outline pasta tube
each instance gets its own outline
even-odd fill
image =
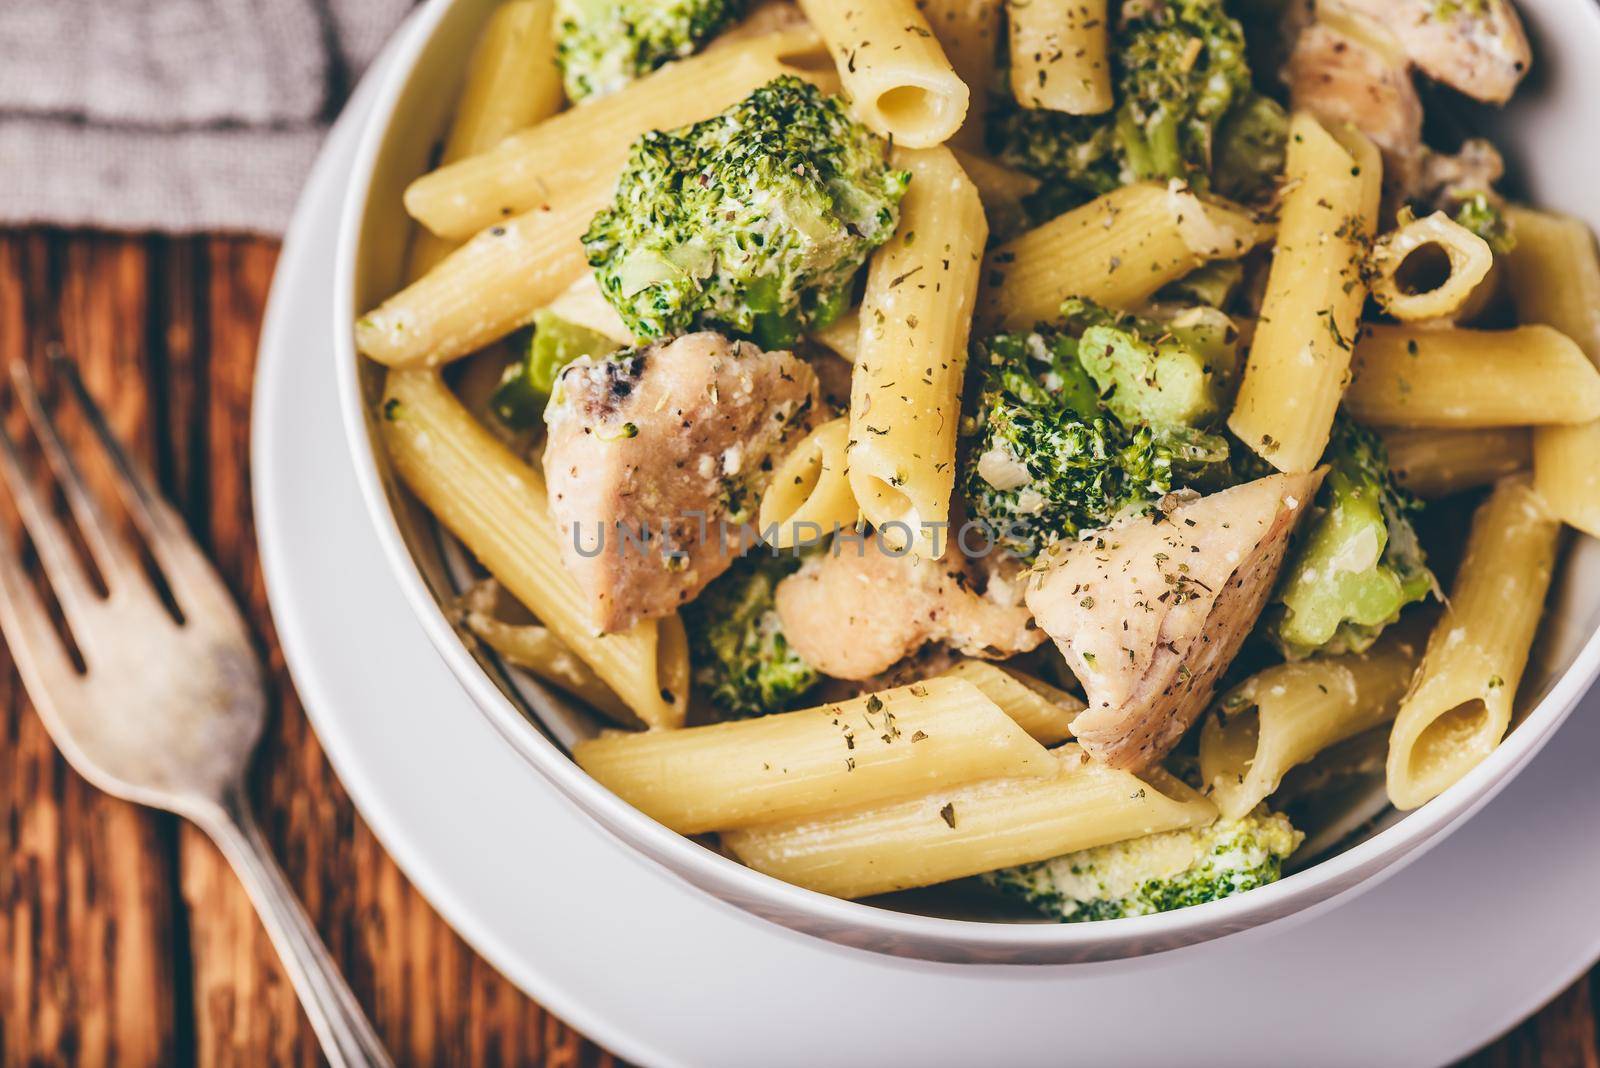
[[[1403,487],[1423,498],[1439,498],[1491,484],[1501,478],[1526,469],[1531,464],[1532,438],[1528,427],[1460,430],[1392,430],[1382,434],[1390,468]]]
[[[597,636],[590,625],[587,603],[562,563],[555,522],[548,509],[543,478],[491,435],[448,390],[435,371],[411,370],[389,373],[378,422],[387,452],[398,476],[435,517],[463,543],[513,597],[522,603],[649,727],[677,727],[683,723],[689,687],[687,642],[678,617],[641,623],[619,635]]]
[[[1493,266],[1493,253],[1486,241],[1438,211],[1424,218],[1412,220],[1379,238],[1370,257],[1372,295],[1391,316],[1405,322],[1453,317],[1462,312]],[[1418,279],[1415,284],[1409,274],[1433,266],[1423,261],[1431,254],[1443,254],[1447,273],[1442,280]]]
[[[485,25],[467,67],[466,79],[451,128],[443,146],[440,163],[448,164],[492,148],[508,135],[557,113],[565,102],[560,72],[556,64],[553,0],[510,0],[496,8]],[[418,230],[411,252],[409,277],[418,278],[443,259],[459,242],[438,237],[425,230]]]
[[[1154,833],[1206,825],[1217,817],[1214,804],[1159,769],[1143,778],[1090,761],[1077,745],[1047,752],[1054,774],[1043,778],[1011,778],[945,786],[919,797],[831,816],[752,828],[722,835],[723,844],[746,865],[789,883],[838,897],[856,898],[938,883]]]
[[[1002,19],[1002,0],[917,0],[917,4],[958,76],[968,89],[969,101],[966,118],[949,143],[976,151],[984,149],[983,122],[988,113],[991,88],[994,82]]]
[[[740,40],[663,67],[618,91],[566,111],[507,138],[486,152],[446,165],[414,181],[403,197],[407,211],[436,235],[463,238],[505,219],[538,208],[560,211],[565,201],[609,193],[634,141],[648,130],[673,128],[713,116],[784,72],[815,80],[814,74],[787,66],[784,61],[817,50],[816,34],[804,28]]]
[[[1271,233],[1242,208],[1196,195],[1181,181],[1168,183],[1146,182],[1125,186],[1027,232],[990,252],[984,269],[984,312],[1004,329],[1027,329],[1039,322],[1057,317],[1063,299],[1081,296],[1118,309],[1133,308],[1168,283],[1213,260],[1239,257]]]
[[[1291,119],[1286,167],[1287,179],[1274,254],[1261,312],[1228,427],[1280,472],[1309,472],[1319,461],[1326,447],[1349,367],[1366,290],[1362,268],[1379,210],[1382,164],[1377,150],[1365,136],[1349,127],[1325,128],[1303,111]]]
[[[1008,0],[1007,8],[1010,31],[1011,84],[1014,97],[1024,107],[1086,115],[1107,112],[1113,103],[1106,0]]]
[[[1355,349],[1354,374],[1343,403],[1356,420],[1373,426],[1459,428],[1581,423],[1600,418],[1600,374],[1571,339],[1550,327],[1535,325],[1503,331],[1368,325]]]
[[[969,88],[957,75],[928,22],[913,0],[799,0],[800,6],[831,52],[846,95],[851,99],[856,116],[876,133],[906,148],[930,148],[948,141],[962,125],[969,108]]]
[[[943,673],[941,677],[961,679],[972,683],[1032,737],[1044,745],[1054,745],[1071,738],[1070,722],[1087,706],[1081,699],[1039,680],[986,661],[969,659],[962,661]]]
[[[815,429],[782,460],[775,470],[759,505],[758,527],[768,544],[781,549],[819,543],[825,534],[853,526],[861,515],[848,481],[846,451],[849,430],[847,418],[837,418]]]
[[[1462,778],[1497,747],[1511,722],[1514,700],[1541,615],[1553,571],[1560,528],[1525,477],[1503,480],[1475,513],[1466,549],[1444,613],[1430,637],[1415,686],[1402,703],[1392,731],[1386,771],[1389,797],[1396,808],[1407,810],[1420,806]]]
[[[1241,819],[1276,790],[1289,770],[1306,762],[1330,746],[1392,720],[1416,670],[1421,648],[1406,640],[1386,640],[1366,653],[1285,663],[1257,672],[1223,698],[1201,728],[1199,755],[1202,780],[1224,819]]]
[[[991,237],[1006,238],[1026,226],[1029,216],[1023,202],[1040,188],[1040,180],[1026,173],[1003,166],[986,157],[956,148],[953,152],[966,174],[977,188],[990,227]]]
[[[872,258],[860,314],[859,350],[852,376],[848,452],[849,483],[862,512],[889,546],[934,560],[942,555],[955,473],[955,452],[968,339],[988,225],[976,189],[948,149],[895,149],[895,165],[912,173],[896,233]]]
[[[832,705],[669,732],[611,735],[578,744],[573,757],[591,776],[638,809],[676,831],[689,834],[797,818],[919,794],[941,783],[955,784],[991,776],[1043,776],[1051,773],[1049,754],[969,682],[936,679]]]
[[[1517,236],[1517,244],[1506,257],[1510,288],[1520,321],[1548,324],[1571,337],[1596,365],[1600,365],[1600,264],[1593,235],[1583,221],[1513,206],[1507,213]],[[1577,426],[1541,427],[1534,431],[1535,486],[1550,508],[1561,520],[1597,538],[1600,533],[1600,421]]]
[[[559,297],[588,267],[581,239],[592,218],[608,199],[608,192],[598,187],[557,207],[532,211],[506,220],[478,234],[423,276],[356,322],[355,333],[358,351],[390,367],[435,366],[474,352],[530,321],[535,311]]]
[[[855,361],[859,348],[860,322],[859,312],[853,309],[841,316],[831,324],[812,335],[812,339],[846,361],[851,363]]]

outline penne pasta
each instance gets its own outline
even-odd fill
[[[390,367],[436,366],[478,350],[530,321],[535,311],[556,299],[588,269],[581,237],[610,194],[598,187],[558,208],[536,210],[506,220],[476,235],[423,276],[358,320],[354,329],[359,352]]]
[[[1275,249],[1262,308],[1228,427],[1254,451],[1282,472],[1307,472],[1318,463],[1326,447],[1350,363],[1366,289],[1362,268],[1379,212],[1382,167],[1378,151],[1365,136],[1349,127],[1325,128],[1303,111],[1291,119],[1286,167],[1287,177]]]
[[[1493,265],[1493,253],[1486,241],[1438,211],[1426,217],[1412,220],[1379,238],[1369,259],[1372,295],[1389,315],[1404,322],[1453,318],[1464,312]],[[1445,270],[1442,280],[1424,276],[1424,272]]]
[[[1467,545],[1442,618],[1432,631],[1414,687],[1402,703],[1392,731],[1386,770],[1389,797],[1396,808],[1407,810],[1420,806],[1466,775],[1497,747],[1511,722],[1514,701],[1552,577],[1560,528],[1524,476],[1501,481],[1474,515]]]
[[[887,545],[935,560],[943,554],[950,499],[954,485],[956,441],[968,341],[987,228],[977,190],[948,149],[895,149],[894,164],[912,173],[897,232],[872,258],[861,308],[858,352],[852,377],[848,449],[848,480],[859,507]]]
[[[1107,0],[1007,0],[1007,12],[1010,31],[1010,79],[1013,96],[1024,107],[1086,115],[1104,113],[1113,106]]]
[[[1380,427],[1468,428],[1581,423],[1600,418],[1600,374],[1571,339],[1549,327],[1534,324],[1505,331],[1478,331],[1469,329],[1368,325],[1356,347],[1352,380],[1343,400],[1348,411],[1357,421]]]
[[[767,543],[779,549],[820,544],[826,535],[855,525],[861,515],[848,480],[846,450],[849,432],[848,419],[841,417],[819,426],[789,452],[777,466],[762,498],[758,512],[758,527]]]
[[[1086,706],[1082,700],[1042,681],[987,661],[967,659],[942,673],[942,677],[960,679],[970,682],[1037,741],[1047,747],[1071,739],[1070,723]]]
[[[593,272],[583,271],[569,287],[551,301],[545,309],[567,322],[580,326],[609,338],[622,347],[635,346],[638,341],[623,322],[620,316],[601,291]]]
[[[508,135],[551,116],[561,109],[565,98],[555,57],[553,0],[508,0],[491,13],[467,66],[465,83],[451,128],[442,148],[440,164],[447,164],[490,149]],[[460,242],[442,238],[420,228],[410,251],[409,278],[417,279],[446,257]]]
[[[1057,316],[1062,302],[1069,297],[1083,297],[1120,310],[1135,307],[1162,287],[1209,261],[1239,257],[1271,234],[1243,208],[1196,195],[1177,180],[1170,183],[1146,182],[1125,186],[1023,234],[990,252],[985,265],[981,303],[983,314],[1004,329],[1026,329]]]
[[[1202,727],[1199,750],[1200,771],[1204,788],[1225,819],[1241,819],[1277,790],[1286,773],[1333,745],[1392,721],[1415,673],[1421,649],[1411,641],[1387,638],[1366,653],[1283,663],[1256,673],[1221,699]]]
[[[990,237],[1004,239],[1026,227],[1029,217],[1024,201],[1040,189],[1040,180],[1023,172],[1006,167],[982,155],[955,148],[953,152],[963,169],[976,187],[990,226]]]
[[[785,72],[816,80],[816,74],[785,64],[816,50],[820,42],[808,28],[743,39],[669,65],[616,92],[568,110],[505,139],[489,150],[440,168],[414,181],[404,194],[405,208],[430,231],[444,237],[461,238],[533,209],[560,210],[570,200],[608,196],[633,142],[648,130],[674,128],[712,116]]]
[[[679,833],[699,833],[804,817],[916,795],[943,783],[955,784],[993,776],[1037,777],[1051,774],[1050,755],[969,682],[935,679],[831,705],[668,732],[611,735],[578,744],[573,757],[592,777],[637,808]]]
[[[959,78],[968,87],[969,101],[965,120],[950,140],[950,144],[977,151],[984,149],[984,123],[994,80],[1002,27],[1002,0],[917,0],[917,4]]]
[[[956,134],[968,113],[970,96],[967,84],[958,76],[928,22],[913,0],[799,0],[800,6],[833,55],[845,94],[851,99],[856,116],[873,131],[901,146],[914,149],[939,146]]]
[[[1532,457],[1532,433],[1525,427],[1459,430],[1390,430],[1382,435],[1390,467],[1400,485],[1422,498],[1440,498],[1491,484],[1501,478],[1529,468]]]
[[[436,372],[419,369],[389,373],[378,424],[394,469],[413,494],[461,541],[510,594],[523,604],[649,727],[677,727],[683,723],[689,684],[686,637],[678,617],[641,623],[621,635],[597,636],[590,625],[588,606],[561,560],[556,524],[549,512],[542,476],[511,453],[478,422],[447,389]]]
[[[1520,320],[1546,324],[1568,335],[1600,367],[1600,261],[1590,229],[1581,220],[1512,206],[1507,212],[1519,240],[1506,258],[1509,287]],[[1534,484],[1552,512],[1565,522],[1597,538],[1600,533],[1600,421],[1575,426],[1541,427],[1534,430]]]
[[[852,309],[827,326],[811,335],[811,339],[850,363],[854,363],[859,349],[860,321],[858,310]]]
[[[746,865],[787,882],[837,897],[856,898],[934,884],[1154,833],[1207,825],[1217,817],[1214,804],[1159,769],[1142,778],[1093,762],[1074,744],[1047,753],[1053,773],[1046,777],[1008,778],[945,786],[919,797],[833,815],[747,829],[722,835],[723,845]]]

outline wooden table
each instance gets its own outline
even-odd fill
[[[405,880],[357,815],[325,759],[290,684],[268,612],[250,511],[248,432],[257,333],[278,249],[271,241],[240,238],[165,239],[31,231],[0,234],[0,338],[5,360],[36,359],[48,341],[62,341],[120,432],[155,470],[241,602],[269,658],[274,706],[255,772],[254,793],[268,838],[382,1036],[401,1065],[591,1065],[615,1063],[612,1058],[519,993],[450,930]],[[82,782],[57,756],[7,660],[0,677],[0,1064],[308,1066],[320,1062],[315,1040],[242,890],[210,842],[179,821],[107,798]],[[1585,978],[1472,1064],[1599,1068],[1594,985]]]

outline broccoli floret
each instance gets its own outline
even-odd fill
[[[1005,163],[1046,179],[1050,195],[1032,206],[1038,215],[1064,210],[1131,181],[1152,178],[1184,178],[1197,190],[1210,188],[1218,124],[1250,93],[1251,78],[1241,25],[1225,13],[1221,0],[1132,0],[1125,4],[1113,47],[1117,108],[1101,116],[1079,116],[1022,107],[1004,94],[998,96],[987,125],[990,150]],[[1253,120],[1241,119],[1241,129],[1265,138],[1260,114]],[[1250,155],[1252,168],[1268,164],[1258,151]],[[1242,158],[1230,158],[1230,167],[1240,167]]]
[[[1259,94],[1253,94],[1228,113],[1217,130],[1212,178],[1214,190],[1225,196],[1244,203],[1258,202],[1271,196],[1285,167],[1289,118],[1282,106],[1270,98]]]
[[[1501,255],[1512,251],[1516,245],[1516,239],[1509,221],[1501,208],[1499,198],[1482,191],[1460,196],[1454,214],[1454,221],[1484,240],[1495,254]]]
[[[490,397],[491,407],[501,421],[513,429],[524,429],[539,422],[560,371],[574,360],[586,355],[598,358],[608,356],[619,348],[614,340],[588,328],[568,321],[547,310],[535,313],[532,336],[522,359],[509,367]]]
[[[776,79],[717,116],[675,131],[648,133],[634,143],[612,205],[598,213],[583,240],[602,291],[636,336],[655,339],[703,325],[750,337],[766,348],[786,347],[803,332],[824,327],[849,307],[854,281],[867,256],[893,234],[909,175],[886,165],[887,144],[848,116],[842,101],[791,75]]]
[[[1220,411],[1237,365],[1237,333],[1228,317],[1212,308],[1187,308],[1165,321],[1115,314],[1076,298],[1065,301],[1061,310],[1070,330],[1082,331],[1077,352],[1080,362],[1099,388],[1101,404],[1123,423],[1196,427],[1212,419]]]
[[[758,549],[738,561],[681,610],[689,638],[694,683],[725,716],[742,718],[789,710],[819,679],[818,674],[787,644],[774,603],[775,585],[797,567],[800,559],[792,553],[779,555]]]
[[[1192,304],[1198,304],[1220,309],[1227,307],[1243,284],[1245,272],[1244,264],[1238,260],[1218,260],[1205,264],[1160,290],[1157,295],[1158,300],[1177,300]]]
[[[748,0],[558,0],[555,15],[557,31],[557,56],[568,97],[575,102],[614,91],[674,59],[687,57],[744,13]]]
[[[1237,821],[1221,821],[1200,829],[1164,832],[1072,853],[1046,861],[995,871],[982,877],[991,885],[1022,898],[1030,905],[1061,922],[1078,922],[1153,914],[1224,898],[1277,881],[1283,862],[1305,838],[1284,816],[1260,810]]]
[[[1116,414],[1137,415],[1127,406],[1108,404],[1102,388],[1081,356],[1087,338],[1120,322],[1130,331],[1146,330],[1180,348],[1167,327],[1115,315],[1087,302],[1073,300],[1064,305],[1065,321],[1024,334],[1002,334],[975,343],[973,360],[982,377],[974,414],[964,423],[969,458],[960,483],[972,516],[984,523],[999,545],[1028,560],[1052,542],[1110,522],[1126,509],[1150,502],[1178,486],[1204,481],[1209,471],[1226,468],[1229,449],[1222,437],[1177,422],[1151,426]]]
[[[1291,659],[1322,653],[1360,652],[1371,646],[1385,627],[1397,620],[1403,607],[1426,598],[1436,584],[1409,519],[1421,506],[1393,482],[1382,441],[1343,417],[1337,422],[1324,462],[1330,465],[1313,513],[1287,563],[1264,624],[1266,633]]]

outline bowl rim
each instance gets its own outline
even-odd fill
[[[1435,845],[1495,796],[1544,745],[1600,674],[1600,628],[1591,634],[1545,695],[1484,761],[1434,799],[1357,845],[1249,893],[1164,913],[1085,924],[1011,923],[926,916],[830,897],[757,872],[666,828],[594,781],[517,708],[474,659],[432,593],[403,536],[381,474],[360,379],[361,357],[354,342],[356,270],[378,159],[416,65],[443,20],[462,0],[427,0],[406,24],[374,91],[372,108],[362,129],[342,206],[336,247],[333,330],[341,415],[348,449],[366,509],[392,571],[424,632],[473,702],[519,755],[603,830],[705,892],[764,917],[793,912],[811,919],[801,930],[861,930],[874,936],[865,945],[908,940],[962,946],[975,951],[1033,950],[1090,951],[1114,958],[1150,953],[1149,943],[1187,945],[1295,920],[1369,890]],[[1581,5],[1600,19],[1600,5]]]

